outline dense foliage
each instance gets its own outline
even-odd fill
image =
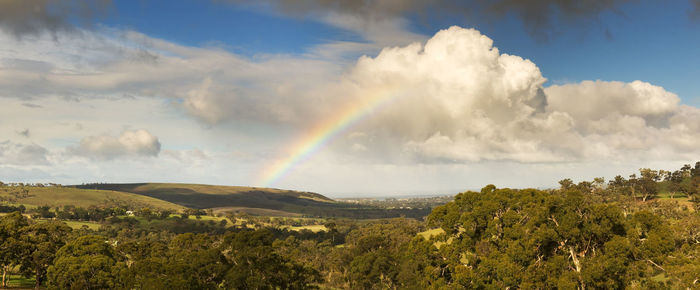
[[[35,217],[54,214],[50,219],[30,219],[18,211],[0,217],[0,265],[5,270],[34,278],[38,286],[54,289],[220,289],[296,289],[319,288],[368,289],[495,289],[514,288],[537,289],[668,289],[700,288],[700,207],[697,202],[700,186],[700,163],[671,172],[645,169],[627,179],[619,176],[606,183],[602,178],[576,183],[567,179],[561,181],[559,189],[547,190],[498,188],[490,184],[478,192],[470,191],[459,194],[453,200],[435,208],[425,221],[402,218],[363,221],[340,219],[298,221],[291,219],[231,215],[229,220],[246,219],[245,223],[186,218],[190,213],[198,217],[206,213],[197,210],[175,215],[143,208],[126,217],[120,209],[83,210],[76,207],[32,209]],[[101,220],[100,230],[78,229],[74,231],[59,219]],[[323,224],[325,231],[291,230],[284,227]]]

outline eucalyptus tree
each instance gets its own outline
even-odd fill
[[[11,265],[15,265],[19,264],[23,254],[26,252],[20,240],[23,229],[29,225],[28,219],[19,212],[14,212],[7,215],[0,217],[0,265],[3,271],[2,278],[2,287],[7,287],[6,275]]]

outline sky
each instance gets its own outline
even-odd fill
[[[632,174],[640,168],[673,170],[700,158],[700,1],[601,0],[597,1],[373,0],[0,0],[0,181],[75,184],[95,182],[175,182],[268,187],[312,191],[335,197],[451,194],[486,186],[552,188],[564,177],[578,181]]]

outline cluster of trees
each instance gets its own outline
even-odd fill
[[[189,233],[177,235],[153,232],[130,238],[120,237],[110,237],[104,233],[74,232],[64,223],[55,221],[32,223],[18,211],[0,218],[0,264],[5,272],[11,268],[18,268],[21,274],[35,278],[37,287],[43,284],[53,289],[159,289],[167,287],[177,289],[214,289],[222,287],[240,289],[273,288],[306,288],[320,280],[318,272],[278,254],[272,247],[274,239],[272,232],[265,230],[236,230],[221,234],[199,234]]]
[[[71,205],[65,205],[62,210],[58,208],[55,209],[55,216],[62,220],[70,220],[93,221],[102,221],[109,217],[125,215],[127,211],[127,209],[119,207],[102,207],[91,206],[87,208],[73,206]]]
[[[26,211],[26,207],[23,205],[16,205],[18,206],[12,205],[0,204],[0,213],[9,213],[17,211],[22,213]]]
[[[120,219],[123,223],[106,223],[100,231],[74,230],[59,221],[35,222],[16,212],[0,218],[1,264],[4,270],[19,269],[19,273],[36,279],[37,286],[43,285],[51,289],[145,289],[170,287],[178,289],[297,289],[314,288],[324,285],[345,288],[360,288],[375,285],[400,285],[397,279],[415,274],[410,256],[406,254],[406,246],[424,226],[416,220],[397,219],[376,221],[367,223],[345,220],[326,222],[328,231],[316,233],[306,230],[297,232],[273,228],[250,229],[231,227],[203,232],[205,221],[173,219],[169,221],[195,224],[201,233],[176,233],[177,228],[150,228],[153,223],[141,224],[134,218],[110,218],[109,221]],[[405,265],[400,269],[396,268],[397,264]]]
[[[0,266],[36,278],[37,284],[53,289],[148,289],[152,288],[201,289],[291,289],[314,288],[369,289],[467,289],[517,288],[614,289],[633,288],[656,289],[700,288],[700,205],[697,200],[700,183],[700,163],[671,172],[644,169],[629,178],[617,177],[607,183],[601,178],[577,183],[562,179],[559,189],[546,190],[498,188],[490,184],[478,192],[470,191],[456,195],[453,200],[435,208],[425,221],[402,218],[371,220],[332,219],[323,221],[327,230],[316,233],[306,230],[296,232],[269,226],[274,219],[236,216],[256,225],[255,229],[207,220],[179,218],[142,210],[134,217],[109,217],[98,231],[72,230],[60,221],[32,221],[17,212],[0,217]],[[684,198],[659,198],[659,192],[672,192]]]
[[[118,206],[110,207],[104,207],[92,206],[85,208],[79,206],[69,205],[65,205],[62,209],[57,207],[52,210],[50,206],[40,206],[26,211],[31,214],[33,218],[68,220],[89,221],[101,222],[111,217],[115,217],[128,215],[132,215],[144,218],[148,220],[159,219],[166,219],[171,217],[175,212],[171,210],[163,209],[152,209],[147,207],[143,207],[138,209],[133,209]],[[198,218],[208,213],[200,209],[186,209],[178,215],[186,220],[191,214]],[[25,211],[24,206],[20,206],[0,205],[0,212]]]
[[[49,287],[87,289],[215,289],[220,288],[251,289],[268,288],[297,289],[306,288],[319,280],[317,272],[311,268],[305,267],[278,254],[272,248],[272,234],[264,231],[239,231],[217,236],[191,233],[178,235],[168,241],[146,237],[115,244],[107,243],[105,237],[94,235],[82,236],[68,243],[58,251],[53,265],[48,269]]]
[[[142,208],[131,212],[128,208],[118,207],[106,207],[90,206],[86,208],[72,205],[65,205],[62,209],[58,207],[53,209],[49,206],[43,205],[26,211],[34,218],[69,220],[101,222],[110,217],[123,216],[130,212],[142,216],[150,218],[155,217],[164,218],[168,217],[173,211],[163,210],[152,210],[148,208]]]
[[[244,213],[237,212],[235,213],[230,213],[225,216],[232,221],[239,221],[245,224],[269,226],[276,227],[291,226],[295,227],[317,225],[323,225],[325,222],[325,220],[321,218],[314,218],[292,217],[281,217],[259,216],[251,215]]]
[[[654,170],[647,168],[643,168],[639,169],[639,175],[635,174],[630,174],[628,180],[620,175],[616,176],[606,184],[603,178],[596,178],[591,182],[587,181],[583,181],[576,184],[570,179],[564,179],[559,182],[562,190],[575,189],[588,193],[605,192],[610,198],[619,200],[620,197],[627,197],[637,200],[645,201],[656,198],[661,191],[666,192],[671,198],[680,197],[688,197],[693,200],[700,199],[700,162],[697,162],[692,168],[690,164],[683,165],[679,170],[672,171],[660,170]]]
[[[697,233],[689,233],[687,227],[700,228],[700,221],[697,210],[678,208],[675,217],[659,215],[644,209],[623,210],[618,204],[599,202],[608,193],[604,191],[594,194],[574,189],[553,191],[497,189],[493,186],[487,186],[479,192],[468,192],[458,195],[454,201],[435,209],[430,217],[430,222],[439,226],[447,233],[440,238],[448,242],[435,252],[446,260],[436,265],[442,269],[440,279],[426,278],[426,284],[433,286],[458,285],[469,288],[495,287],[500,288],[609,288],[620,289],[635,285],[646,288],[697,287],[700,274],[700,246],[697,242]]]
[[[11,267],[18,267],[21,274],[35,277],[37,289],[45,279],[48,267],[53,264],[58,249],[62,247],[65,243],[71,230],[65,223],[52,221],[40,223],[29,223],[28,219],[19,212],[14,212],[0,218],[0,265],[3,271],[2,280],[2,287],[6,287],[6,274]]]

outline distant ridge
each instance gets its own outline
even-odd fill
[[[406,216],[422,217],[430,211],[428,209],[418,210],[389,210],[365,205],[361,205],[338,202],[318,193],[267,188],[175,183],[128,183],[124,184],[112,183],[74,185],[73,188],[84,189],[122,192],[135,194],[160,200],[189,208],[202,209],[212,209],[216,212],[236,211],[262,215],[295,215],[328,217],[379,218]]]

